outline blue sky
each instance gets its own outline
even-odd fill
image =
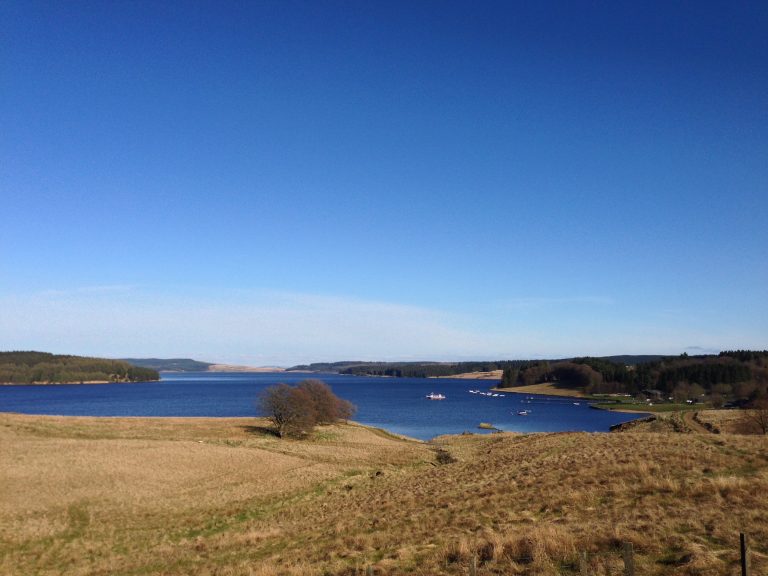
[[[24,2],[0,4],[0,347],[110,356],[191,356],[202,360],[275,365],[347,359],[441,359],[555,357],[585,354],[678,353],[768,346],[768,4],[743,2],[80,2]]]

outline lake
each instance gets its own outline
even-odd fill
[[[443,434],[482,432],[477,426],[485,421],[505,431],[524,432],[578,431],[605,432],[613,425],[644,416],[593,409],[584,401],[552,396],[509,394],[493,397],[470,393],[469,389],[486,391],[496,382],[475,380],[361,377],[332,374],[282,373],[200,373],[164,373],[160,382],[98,385],[0,386],[0,411],[33,414],[95,416],[170,416],[238,417],[258,415],[255,403],[258,394],[266,387],[281,382],[294,383],[307,378],[318,378],[326,382],[337,395],[354,403],[359,408],[353,420],[424,440]],[[431,392],[446,395],[446,400],[429,400],[424,397]],[[525,410],[530,412],[525,417],[517,414]]]

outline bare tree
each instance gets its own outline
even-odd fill
[[[316,422],[316,416],[312,400],[309,394],[304,390],[292,387],[286,384],[279,384],[265,389],[259,397],[258,405],[262,413],[268,417],[274,424],[280,437],[290,436],[298,437],[308,434],[313,428]]]
[[[314,406],[317,424],[329,424],[341,420],[347,420],[355,413],[355,407],[351,403],[336,396],[328,385],[322,381],[317,379],[309,379],[301,381],[297,384],[297,388],[306,391],[312,400]]]
[[[764,435],[768,434],[768,399],[762,398],[752,402],[750,406],[743,411],[743,415],[739,424],[738,428],[740,432],[750,434],[760,434]]]
[[[348,420],[355,414],[356,410],[356,406],[348,400],[337,398],[337,407],[336,405],[337,420]]]
[[[272,421],[280,437],[289,436],[300,437],[310,433],[316,424],[330,424],[339,420],[347,420],[354,414],[355,408],[353,404],[334,395],[330,388],[324,382],[314,379],[300,381],[295,387],[283,383],[265,389],[259,397],[258,404],[260,411]]]

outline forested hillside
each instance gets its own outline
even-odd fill
[[[67,355],[56,355],[42,352],[22,351],[0,352],[0,383],[39,384],[95,382],[135,382],[160,380],[157,370],[134,366],[125,361]]]
[[[553,383],[560,387],[577,389],[588,394],[627,394],[634,395],[649,391],[653,394],[681,401],[701,398],[703,394],[714,406],[736,400],[751,402],[759,398],[768,397],[768,351],[726,351],[716,355],[662,357],[650,355],[638,356],[581,357],[562,360],[519,360],[456,362],[374,362],[352,361],[303,365],[290,368],[294,370],[360,375],[400,377],[423,377],[450,376],[464,373],[503,370],[501,386],[508,387],[545,383]]]
[[[727,351],[716,355],[667,357],[657,361],[634,365],[619,364],[605,359],[587,357],[557,362],[542,361],[530,362],[522,366],[505,368],[502,378],[502,387],[551,382],[566,388],[574,388],[589,394],[619,393],[632,395],[648,391],[681,400],[707,395],[713,403],[734,399],[752,400],[768,396],[768,351]]]
[[[324,372],[358,375],[402,377],[435,377],[477,372],[489,372],[508,369],[522,369],[542,362],[551,363],[556,361],[501,360],[495,361],[435,362],[422,361],[418,362],[380,362],[346,361],[330,363],[317,363],[295,366],[289,369],[295,371]],[[604,361],[621,363],[621,365],[635,365],[645,362],[661,360],[662,356],[626,356],[605,357]]]
[[[362,362],[348,361],[329,363],[315,363],[307,365],[301,365],[289,368],[296,371],[327,372],[356,375],[403,377],[428,377],[445,376],[473,372],[488,372],[516,366],[524,365],[526,361],[513,360],[515,361],[481,361],[459,362]]]

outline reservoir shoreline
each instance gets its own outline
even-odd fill
[[[479,386],[465,379],[387,378],[325,374],[320,376],[336,394],[358,406],[353,421],[393,433],[425,440],[448,434],[476,431],[479,423],[488,421],[504,431],[525,433],[570,431],[605,432],[611,426],[636,416],[589,409],[588,402],[542,395],[530,399],[522,394],[500,394],[493,396],[469,393]],[[295,384],[311,376],[305,373],[163,373],[160,386],[155,382],[103,385],[0,386],[0,412],[66,416],[194,418],[258,417],[256,402],[263,390],[280,383]],[[427,400],[430,393],[442,394],[446,398],[438,402]]]

